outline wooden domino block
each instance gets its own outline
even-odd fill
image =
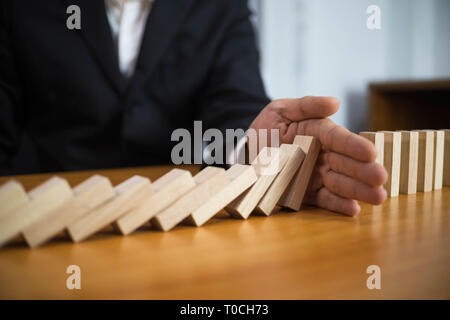
[[[152,183],[154,194],[143,202],[142,205],[130,211],[116,221],[116,228],[124,235],[130,234],[138,228],[146,223],[158,213],[167,207],[183,195],[188,191],[195,187],[195,182],[190,172],[186,170],[174,169]]]
[[[256,207],[278,174],[287,162],[288,158],[287,154],[279,148],[270,148],[264,147],[252,163],[252,167],[254,168],[258,178],[254,185],[226,207],[226,211],[233,216],[239,218],[247,219],[248,217]]]
[[[401,154],[400,177],[400,190],[399,190],[401,194],[415,194],[417,190],[418,157],[418,142],[419,137],[418,132],[410,131],[400,131],[401,135]]]
[[[129,211],[139,206],[144,200],[152,195],[152,187],[149,179],[141,176],[133,176],[133,177],[123,182],[115,187],[116,196],[102,205],[86,214],[68,226],[68,233],[74,242],[78,242],[83,240],[112,223]]]
[[[211,198],[213,197],[229,184],[230,180],[223,168],[211,167],[207,167],[194,176],[194,178],[196,185],[193,189],[189,191],[183,196],[177,200],[171,205],[156,215],[151,221],[155,226],[164,231],[168,231],[187,218],[190,214],[203,205]]]
[[[360,135],[365,138],[374,143],[377,153],[377,155],[376,162],[384,166],[384,133],[382,132],[361,132]]]
[[[115,196],[115,191],[108,178],[99,175],[95,175],[80,184],[73,189],[74,197],[65,203],[60,207],[23,230],[23,236],[29,246],[33,248],[42,244],[65,229],[70,224],[100,205]]]
[[[256,182],[257,178],[256,172],[252,166],[237,164],[228,169],[226,173],[231,182],[219,192],[212,197],[204,204],[192,212],[188,219],[188,222],[198,227],[202,225],[212,218],[227,205],[234,200],[246,190],[252,186]]]
[[[435,130],[434,133],[434,152],[433,175],[433,189],[438,190],[442,189],[443,183],[443,176],[444,156],[445,130]]]
[[[29,199],[21,183],[15,180],[11,180],[0,186],[0,219],[11,211],[18,208],[28,204]]]
[[[443,178],[443,185],[447,187],[450,187],[450,130],[446,129],[447,130],[443,130],[445,138],[444,139],[444,159]]]
[[[30,200],[28,204],[15,210],[13,210],[3,217],[0,223],[0,246],[16,236],[25,229],[40,219],[51,213],[73,197],[73,193],[67,181],[59,177],[53,177],[37,187],[31,190],[28,194]]]
[[[258,204],[256,208],[258,213],[268,216],[272,213],[281,197],[301,165],[305,157],[305,154],[300,146],[295,144],[284,144],[279,148],[288,155],[288,159],[285,165]]]
[[[401,132],[383,131],[384,137],[384,161],[383,159],[384,166],[388,174],[388,179],[385,185],[386,190],[389,197],[395,197],[399,195],[400,175],[401,153]]]
[[[321,149],[321,144],[317,138],[310,136],[299,136],[301,135],[295,137],[293,144],[300,146],[305,155],[303,163],[278,203],[278,205],[297,211],[300,209],[308,184]]]
[[[434,132],[431,130],[416,130],[419,134],[419,150],[418,173],[418,183],[417,190],[420,192],[426,192],[431,191],[433,187],[433,183],[434,143]]]

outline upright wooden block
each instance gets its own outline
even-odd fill
[[[229,184],[230,180],[223,168],[211,167],[207,167],[199,172],[194,178],[196,185],[193,189],[189,191],[171,205],[156,215],[151,221],[155,226],[164,231],[167,231],[173,228],[182,221],[187,218],[190,214],[203,205],[212,197],[213,197]]]
[[[385,168],[388,174],[388,178],[387,182],[385,186],[387,193],[388,197],[395,197],[399,195],[400,175],[401,151],[401,132],[383,131],[384,137],[384,160],[383,160]]]
[[[68,232],[74,242],[78,242],[83,240],[112,223],[127,212],[139,206],[144,200],[152,195],[152,187],[149,179],[141,176],[133,176],[133,177],[123,182],[115,187],[116,196],[102,205],[86,214],[68,226]]]
[[[268,148],[266,147],[259,153],[257,157],[252,163],[252,167],[254,168],[258,178],[253,186],[242,194],[235,200],[233,202],[226,206],[226,211],[235,217],[240,218],[247,219],[248,217],[256,207],[278,174],[282,170],[288,159],[288,155],[279,148]]]
[[[268,216],[272,213],[278,202],[301,165],[305,157],[305,154],[300,146],[295,144],[284,144],[279,148],[288,155],[288,160],[283,168],[257,205],[256,209],[258,213]]]
[[[73,193],[67,181],[59,177],[53,177],[29,192],[30,202],[26,205],[10,212],[3,217],[0,222],[0,246],[4,244],[34,223],[58,208],[73,197]]]
[[[376,162],[384,166],[384,136],[383,132],[361,132],[360,135],[365,138],[374,143],[377,153],[377,155]]]
[[[212,218],[227,205],[237,198],[241,194],[255,183],[257,179],[256,173],[253,167],[239,164],[237,164],[228,169],[226,173],[231,181],[231,183],[229,184],[216,194],[200,207],[193,211],[189,217],[188,222],[198,227],[202,225]]]
[[[442,189],[443,184],[444,154],[445,134],[445,130],[435,130],[434,133],[434,153],[433,176],[433,189],[438,190]]]
[[[419,134],[419,150],[418,173],[418,183],[417,190],[420,192],[427,192],[432,190],[433,186],[433,181],[434,147],[434,132],[431,130],[416,130]]]
[[[67,228],[67,226],[98,206],[115,196],[115,191],[108,178],[98,175],[94,175],[74,188],[73,191],[75,196],[57,209],[37,221],[27,228],[23,230],[23,235],[28,245],[33,248],[42,244]]]
[[[130,234],[138,228],[146,223],[158,213],[167,207],[183,195],[188,191],[195,187],[195,182],[190,172],[185,170],[174,169],[152,183],[154,194],[143,202],[142,205],[130,211],[116,221],[116,228],[124,235]]]
[[[306,155],[300,168],[279,201],[278,205],[297,211],[300,209],[310,179],[315,165],[321,149],[321,144],[317,138],[310,136],[299,136],[301,135],[295,137],[294,144],[299,146]]]
[[[444,165],[443,172],[444,170],[443,177],[443,185],[447,187],[450,187],[450,130],[446,129],[447,130],[443,130],[445,138],[444,139]]]
[[[418,157],[418,142],[419,136],[417,132],[409,131],[400,131],[401,135],[401,154],[400,177],[400,194],[415,194],[417,190]]]
[[[29,199],[21,183],[15,180],[11,180],[0,186],[0,219],[11,211],[18,208],[28,204]]]

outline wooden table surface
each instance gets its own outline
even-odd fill
[[[394,198],[377,207],[362,204],[362,212],[356,219],[315,208],[303,208],[299,213],[279,212],[267,218],[254,216],[245,221],[228,218],[222,215],[201,228],[181,226],[167,233],[144,228],[129,236],[121,237],[109,229],[82,243],[74,244],[62,236],[38,249],[28,249],[23,242],[17,241],[0,250],[0,299],[54,299],[301,299],[305,298],[344,299],[362,298],[367,299],[390,298],[450,298],[450,188],[438,191]],[[116,184],[135,174],[147,176],[153,180],[168,171],[169,167],[142,168],[96,171],[109,177]],[[66,267],[74,264],[81,267],[81,290],[67,290],[66,285]],[[366,270],[369,265],[378,265],[381,269],[381,290],[369,290],[366,286],[367,275]],[[45,174],[16,177],[29,189],[52,175]],[[61,173],[73,186],[90,176],[93,172]],[[189,167],[194,173],[197,167]],[[0,184],[7,179],[0,178]]]

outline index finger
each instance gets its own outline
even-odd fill
[[[333,151],[363,162],[370,162],[375,161],[377,153],[374,145],[368,140],[358,135],[351,132],[345,128],[336,124],[329,119],[313,119],[299,122],[297,130],[297,134],[313,136],[318,137],[322,145],[326,150]]]

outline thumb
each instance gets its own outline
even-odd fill
[[[306,96],[306,97],[295,99],[282,99],[278,100],[273,103],[273,110],[282,117],[292,122],[295,122],[310,119],[317,119],[329,117],[337,112],[339,108],[339,99],[332,97],[322,97]]]

